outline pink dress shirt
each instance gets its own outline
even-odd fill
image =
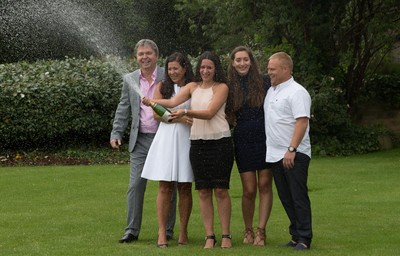
[[[142,102],[140,105],[140,122],[139,132],[144,133],[156,133],[156,132],[158,128],[159,122],[154,119],[153,116],[153,111],[151,107],[145,106]],[[152,74],[152,82],[153,83],[149,84],[148,80],[146,80],[142,74],[141,72],[140,76],[140,89],[143,95],[144,96],[150,99],[154,98],[154,94],[156,87],[156,81],[157,67]]]

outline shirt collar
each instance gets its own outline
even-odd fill
[[[153,83],[155,83],[156,76],[157,72],[157,67],[156,67],[153,72],[151,78],[152,76]],[[141,69],[140,72],[140,79],[145,79],[143,75]]]
[[[281,90],[285,88],[294,81],[293,77],[290,78],[290,79],[277,85],[276,87],[275,85],[275,90]]]

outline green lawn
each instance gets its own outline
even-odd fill
[[[288,241],[288,221],[276,193],[272,214],[267,227],[267,245],[264,249],[242,244],[243,225],[240,206],[241,188],[239,176],[235,168],[231,180],[231,193],[233,205],[232,222],[233,248],[224,250],[218,247],[210,251],[202,249],[204,238],[203,228],[199,213],[197,192],[194,191],[194,205],[189,227],[190,246],[178,246],[175,239],[166,250],[156,248],[157,224],[155,201],[158,183],[148,182],[142,230],[139,241],[132,244],[120,244],[116,241],[122,236],[125,225],[125,195],[129,176],[128,165],[95,165],[89,166],[0,167],[0,255],[247,255],[296,255],[304,252],[295,252],[290,249],[276,246]],[[313,223],[314,237],[311,250],[306,254],[315,255],[397,255],[399,251],[400,197],[400,148],[376,153],[347,157],[325,158],[316,158],[311,161],[309,180],[309,186],[313,212]],[[216,217],[216,233],[220,240],[220,226]]]

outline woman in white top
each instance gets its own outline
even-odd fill
[[[190,142],[189,136],[192,118],[186,116],[174,119],[172,122],[164,122],[158,115],[154,113],[154,118],[160,121],[160,125],[155,136],[148,153],[141,177],[150,180],[159,181],[159,188],[157,199],[158,227],[159,225],[157,246],[163,248],[167,247],[166,226],[175,184],[177,183],[179,198],[180,229],[178,243],[183,245],[188,243],[188,234],[187,227],[192,208],[192,184],[194,177],[189,158]],[[179,92],[188,83],[193,81],[194,77],[191,65],[187,57],[181,53],[175,52],[167,58],[165,66],[165,80],[158,83],[156,90],[154,95],[155,99],[168,99]],[[187,100],[172,110],[190,108],[190,100]]]
[[[229,194],[229,188],[230,176],[234,160],[233,153],[233,148],[231,140],[230,128],[225,115],[225,108],[229,90],[226,81],[222,66],[218,56],[210,52],[204,52],[199,58],[196,70],[195,81],[187,85],[176,95],[172,99],[153,100],[157,103],[169,108],[174,107],[190,99],[191,99],[191,109],[179,109],[172,112],[171,119],[181,118],[185,116],[193,118],[193,122],[190,135],[191,142],[190,155],[190,159],[195,179],[195,189],[199,191],[201,213],[206,235],[206,242],[204,248],[212,248],[216,245],[216,240],[214,232],[214,217],[213,192],[215,195],[222,232],[222,237],[221,248],[230,248],[232,245],[230,231],[231,205],[231,200]],[[145,98],[143,100],[144,104],[149,104],[149,99]]]

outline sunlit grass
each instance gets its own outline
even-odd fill
[[[190,246],[178,246],[174,239],[166,250],[156,248],[157,230],[157,221],[155,203],[158,183],[148,182],[142,230],[139,241],[132,244],[119,244],[117,241],[122,234],[125,226],[125,195],[128,183],[129,173],[128,165],[93,165],[85,166],[0,167],[0,255],[289,255],[299,254],[287,248],[278,247],[277,244],[289,241],[288,222],[276,193],[272,214],[267,227],[268,242],[266,248],[257,248],[242,244],[243,223],[241,215],[241,188],[239,176],[235,168],[232,173],[231,192],[233,205],[232,220],[233,249],[223,250],[218,247],[211,251],[202,249],[204,241],[204,234],[198,206],[198,193],[194,191],[194,205],[189,227]],[[347,157],[325,158],[316,158],[311,161],[309,180],[310,197],[312,202],[314,238],[310,255],[397,255],[398,249],[399,233],[395,231],[399,225],[400,199],[400,190],[397,183],[400,179],[400,148],[371,154]],[[216,234],[219,242],[221,234],[218,218],[216,218]]]

